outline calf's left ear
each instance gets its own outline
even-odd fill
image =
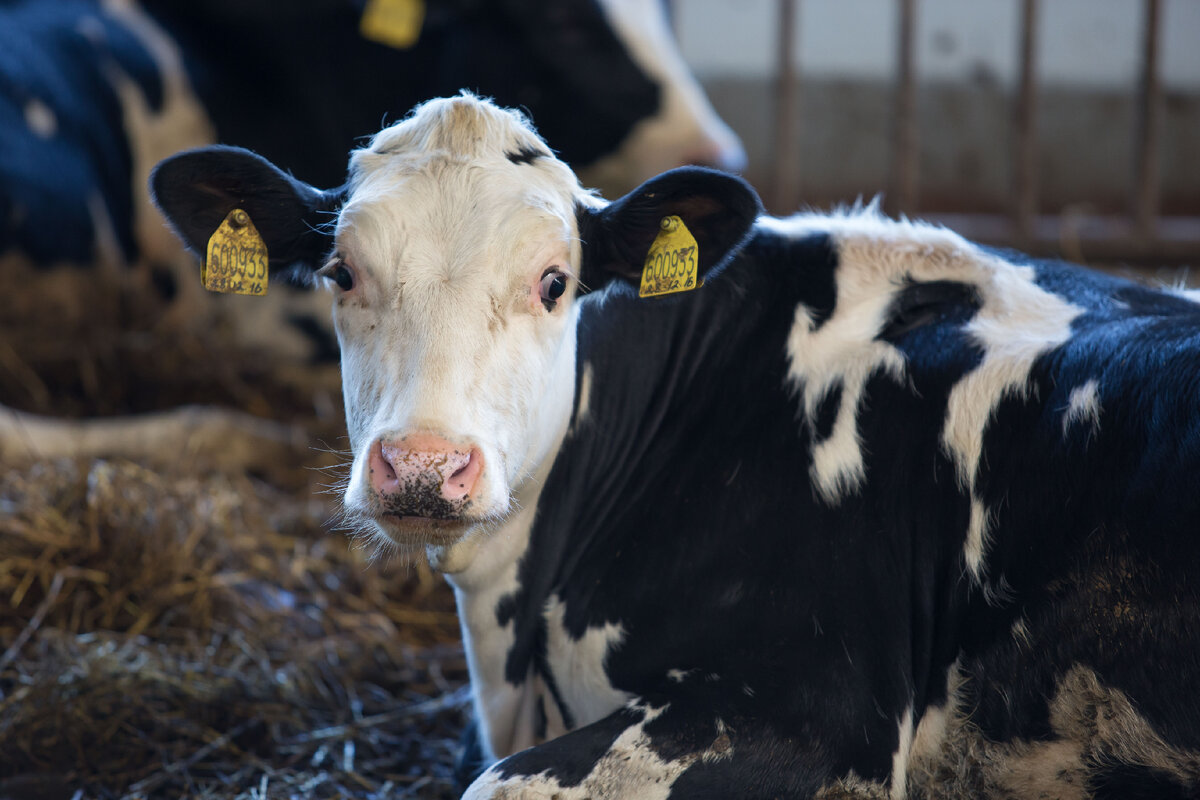
[[[754,221],[762,212],[762,205],[755,191],[742,178],[715,170],[698,167],[681,167],[662,174],[644,183],[628,195],[600,209],[581,207],[577,213],[583,247],[582,284],[592,290],[599,289],[614,277],[639,283],[647,255],[665,217],[678,216],[696,240],[698,253],[698,278],[703,279],[712,275],[747,239]]]
[[[243,148],[215,145],[177,154],[159,163],[150,176],[151,197],[188,248],[203,257],[209,240],[230,211],[238,207],[246,211],[267,246],[271,274],[294,265],[305,271],[316,268],[332,246],[332,223],[344,197],[344,188],[322,191],[292,177],[261,156]]]

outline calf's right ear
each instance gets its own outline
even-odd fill
[[[324,192],[292,177],[261,156],[243,148],[215,145],[179,153],[160,162],[150,176],[150,196],[188,248],[203,257],[209,240],[229,212],[236,208],[245,209],[267,246],[271,274],[293,265],[305,270],[316,269],[327,255],[333,240],[333,222],[345,196],[345,186]]]

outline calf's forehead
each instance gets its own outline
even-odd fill
[[[433,100],[415,109],[410,117],[375,134],[369,146],[352,154],[348,197],[337,225],[338,245],[360,258],[362,267],[373,270],[409,271],[452,280],[485,266],[494,275],[521,255],[556,242],[560,245],[576,238],[575,205],[585,195],[572,171],[552,154],[523,116],[466,94],[458,97]]]
[[[523,166],[524,175],[515,174],[511,164],[494,167],[458,161],[405,172],[378,173],[365,178],[351,194],[339,217],[336,236],[338,251],[383,277],[425,274],[445,280],[463,279],[478,274],[501,277],[514,270],[521,273],[537,267],[529,261],[558,258],[560,251],[573,262],[578,260],[573,194],[551,184],[531,166]]]

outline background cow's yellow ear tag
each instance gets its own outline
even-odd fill
[[[368,0],[360,21],[360,34],[365,38],[398,49],[408,49],[418,41],[425,15],[425,0]]]
[[[696,241],[680,217],[672,215],[661,219],[660,229],[649,250],[643,269],[639,291],[639,297],[650,297],[693,290],[699,285],[698,274],[698,247]]]
[[[202,283],[208,291],[262,296],[268,292],[268,252],[265,243],[247,213],[241,209],[234,209],[228,214],[208,241],[205,260],[202,269]]]

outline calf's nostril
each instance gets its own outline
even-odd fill
[[[379,470],[383,479],[388,480],[396,480],[397,478],[394,468],[385,460],[381,459],[375,466],[374,468]]]
[[[446,478],[443,484],[443,496],[448,500],[458,501],[467,499],[474,493],[482,470],[482,457],[478,450],[473,448],[466,455],[466,460]]]
[[[382,495],[392,493],[398,489],[398,477],[389,459],[389,455],[381,442],[377,442],[372,449],[368,463],[368,476],[370,484],[374,491]]]

